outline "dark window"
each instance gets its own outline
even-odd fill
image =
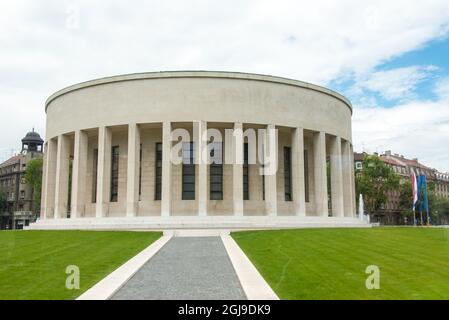
[[[162,143],[156,143],[156,150],[155,175],[155,200],[161,200],[162,176]]]
[[[111,188],[110,201],[113,202],[117,202],[118,198],[118,189],[119,167],[119,148],[118,146],[114,146],[113,148],[112,146],[111,168]]]
[[[195,170],[194,155],[195,151],[193,142],[188,142],[183,144],[183,151],[182,149],[183,154],[182,177],[182,200],[195,200]]]
[[[245,143],[244,146],[244,155],[243,174],[243,199],[245,200],[249,200],[249,164],[248,147],[248,143]]]
[[[210,156],[211,162],[209,170],[210,178],[210,200],[223,200],[223,180],[222,147],[222,143],[220,142],[209,143],[210,151]]]
[[[284,147],[284,187],[285,201],[292,201],[292,183],[291,170],[292,172],[291,163],[291,148],[289,147]]]
[[[97,182],[98,156],[98,149],[94,149],[93,152],[93,168],[92,187],[92,203],[96,203],[97,191]]]
[[[142,182],[142,144],[140,144],[139,162],[139,200],[141,200]]]
[[[305,188],[305,201],[308,202],[309,202],[309,181],[308,162],[308,154],[307,150],[304,150],[304,170]]]
[[[265,199],[265,178],[264,165],[263,163],[261,164],[262,174],[263,172],[262,177],[262,195],[264,201]],[[262,143],[262,158],[263,160],[265,156],[264,153],[264,146]]]

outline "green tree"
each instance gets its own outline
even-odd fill
[[[433,193],[432,195],[429,199],[429,206],[430,214],[433,224],[448,224],[449,222],[449,199],[444,197],[434,195]]]
[[[401,210],[401,214],[402,216],[407,218],[409,222],[413,222],[412,199],[412,188],[411,181],[407,180],[400,184],[399,191],[400,192],[399,199],[399,206]]]
[[[364,155],[363,168],[361,173],[356,176],[356,187],[357,195],[362,194],[364,198],[364,202],[367,213],[371,214],[377,212],[381,207],[387,203],[388,199],[388,192],[395,189],[399,188],[399,176],[375,155]]]
[[[428,189],[428,199],[429,213],[433,224],[445,224],[449,223],[449,199],[442,197],[436,195],[435,190],[435,181],[428,181],[427,185]],[[412,200],[412,190],[411,181],[406,181],[400,185],[400,206],[402,210],[401,214],[405,217],[409,218],[411,222],[413,221]],[[419,220],[419,213],[417,208],[416,216]],[[423,212],[424,216],[426,216],[426,212]]]
[[[32,188],[33,201],[33,205],[36,211],[38,211],[40,207],[41,197],[42,181],[42,177],[43,159],[33,159],[28,161],[24,177],[27,184],[29,184]]]

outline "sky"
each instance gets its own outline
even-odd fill
[[[381,152],[388,150],[412,158],[444,172],[449,172],[449,0],[412,1],[408,0],[368,1],[343,0],[285,1],[202,1],[164,1],[28,0],[0,1],[0,162],[19,150],[21,138],[34,127],[43,137],[45,133],[44,101],[54,92],[72,84],[100,77],[127,73],[172,70],[215,70],[249,72],[292,78],[328,87],[348,97],[353,105],[353,143],[356,151]]]

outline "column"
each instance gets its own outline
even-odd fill
[[[140,151],[140,131],[139,126],[135,123],[131,123],[128,127],[128,149],[127,176],[127,202],[126,213],[128,217],[133,217],[137,215],[137,211],[139,196],[139,173]]]
[[[332,216],[340,217],[344,216],[343,188],[342,160],[341,143],[341,138],[338,136],[331,138],[330,149],[331,182],[332,212]]]
[[[304,132],[303,128],[298,127],[293,129],[292,132],[291,144],[292,146],[292,173],[293,195],[293,199],[296,216],[305,216],[305,205],[305,184],[304,161]]]
[[[71,211],[71,218],[78,218],[83,216],[85,212],[86,198],[87,169],[88,138],[88,134],[84,131],[79,130],[75,132],[74,147],[74,157],[72,170]]]
[[[315,210],[318,216],[328,217],[328,206],[327,183],[326,154],[326,147],[325,132],[316,132],[313,136],[313,156],[314,174],[315,196]]]
[[[265,180],[265,203],[266,211],[268,216],[276,216],[277,212],[277,186],[276,179],[277,173],[278,145],[277,141],[278,137],[277,133],[275,130],[275,125],[269,124],[267,127],[267,131],[265,137],[265,151],[264,153],[265,159],[268,159],[269,163],[265,162],[264,166]]]
[[[45,209],[46,195],[46,188],[47,182],[46,184],[47,178],[47,165],[48,159],[47,161],[48,145],[48,141],[44,146],[43,154],[42,183],[41,198],[40,219],[46,219]]]
[[[194,137],[195,159],[198,169],[198,216],[207,216],[207,201],[208,197],[207,190],[207,155],[207,121],[198,121],[194,123]]]
[[[350,160],[351,166],[350,164],[351,174],[350,183],[351,187],[352,201],[352,217],[355,217],[356,215],[356,199],[355,182],[354,162],[354,155],[353,148],[352,144],[349,143],[350,147],[349,146],[350,152]]]
[[[244,159],[243,150],[243,128],[242,123],[234,123],[233,144],[233,155],[234,153],[233,161],[233,211],[235,216],[243,216],[243,163]]]
[[[171,201],[172,193],[171,189],[172,181],[172,174],[171,151],[172,142],[171,137],[171,122],[163,122],[162,127],[162,169],[161,204],[161,216],[166,217],[170,216],[171,212]]]
[[[54,218],[55,193],[56,164],[57,148],[57,139],[49,139],[47,143],[46,158],[46,169],[45,167],[46,175],[45,184],[44,188],[45,198],[45,218]]]
[[[97,180],[96,212],[96,217],[99,218],[107,216],[108,212],[108,206],[110,199],[111,170],[112,142],[112,133],[110,128],[103,126],[99,128],[98,143],[98,157]]]
[[[352,181],[354,178],[352,175],[352,168],[353,164],[352,162],[350,143],[345,140],[342,144],[342,155],[343,163],[342,161],[343,173],[343,187],[344,215],[349,217],[353,217],[353,201],[356,201],[353,198],[352,185]]]
[[[69,159],[70,155],[69,148],[69,138],[64,135],[58,135],[57,150],[56,169],[55,188],[55,212],[54,214],[55,218],[66,218],[68,210],[68,194],[69,172]]]

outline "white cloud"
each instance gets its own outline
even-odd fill
[[[414,66],[398,68],[382,71],[378,71],[363,75],[364,76],[355,83],[356,91],[360,94],[364,94],[364,89],[369,91],[378,93],[384,98],[388,100],[408,100],[415,97],[415,89],[421,82],[432,76],[432,72],[437,70],[437,67],[431,65],[427,66]]]
[[[275,2],[264,0],[210,2],[205,0],[181,1],[151,1],[137,0],[130,3],[125,1],[49,0],[17,0],[0,2],[0,113],[0,127],[5,134],[0,135],[0,148],[18,148],[22,135],[34,125],[43,133],[45,116],[43,109],[45,99],[55,91],[74,83],[102,76],[134,72],[185,69],[231,70],[279,75],[325,85],[332,80],[351,77],[362,77],[383,62],[423,46],[430,41],[445,36],[449,30],[449,2],[445,0],[433,0],[411,3],[407,0],[359,1],[354,0],[332,1],[319,0],[313,1],[280,0]]]
[[[441,94],[436,101],[413,101],[404,103],[391,108],[367,107],[362,107],[354,109],[353,126],[353,133],[355,150],[371,152],[382,152],[388,149],[410,158],[418,157],[421,162],[429,166],[445,172],[449,172],[449,96]],[[441,88],[437,86],[436,92]]]
[[[445,99],[449,100],[449,77],[448,77],[441,79],[436,83],[435,92],[437,95]],[[448,107],[449,109],[449,104]]]

